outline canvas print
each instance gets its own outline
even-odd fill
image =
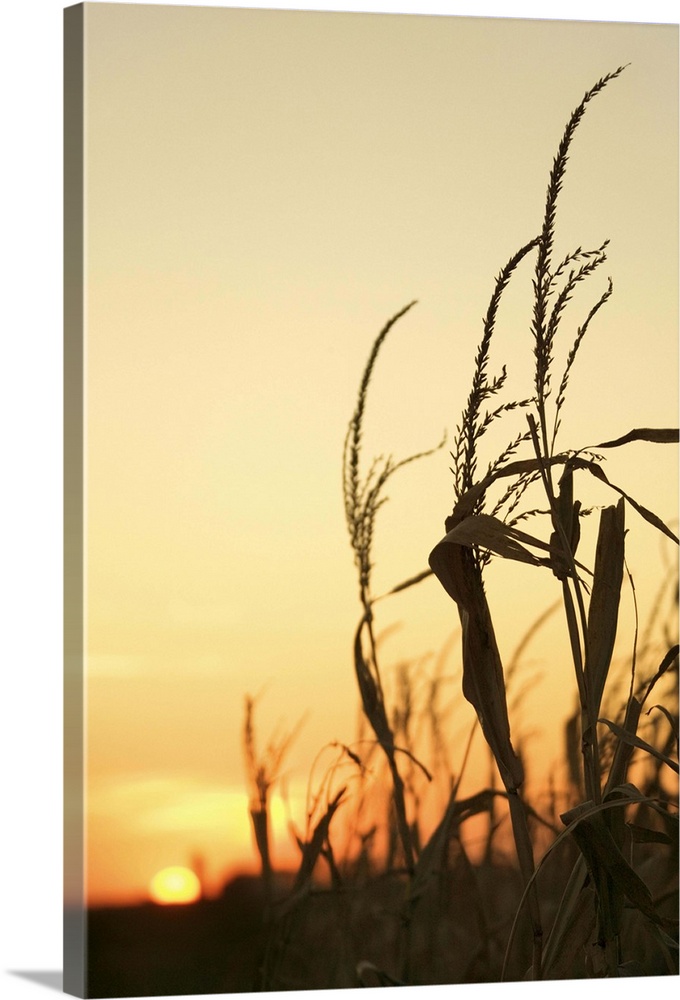
[[[65,989],[76,996],[111,997],[678,976],[678,26],[87,3],[65,11],[66,233],[65,270],[66,749]]]

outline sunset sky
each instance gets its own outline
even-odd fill
[[[356,738],[358,709],[351,643],[360,614],[356,576],[345,527],[341,483],[342,445],[371,343],[388,318],[414,298],[419,304],[393,328],[380,357],[367,403],[364,455],[404,457],[455,436],[494,277],[512,254],[540,230],[549,169],[568,116],[594,82],[624,62],[631,65],[594,100],[576,134],[558,211],[556,256],[611,240],[607,263],[577,294],[565,321],[563,353],[611,274],[615,294],[593,323],[577,359],[564,412],[562,447],[596,445],[638,426],[675,426],[678,400],[678,29],[671,26],[101,4],[86,4],[86,646],[89,899],[96,903],[144,898],[157,870],[203,857],[206,890],[213,892],[231,870],[254,864],[241,745],[244,697],[257,694],[257,730],[262,742],[306,719],[285,763],[291,807],[301,821],[310,767],[325,744]],[[446,449],[397,473],[379,517],[374,549],[376,594],[423,570],[454,502]],[[528,690],[513,730],[529,732],[537,783],[561,754],[561,726],[575,699],[562,619],[558,614],[527,653],[528,668],[544,676]],[[384,667],[440,652],[456,627],[455,606],[431,578],[377,608],[379,630],[399,624],[384,640]],[[510,655],[529,625],[561,592],[549,571],[511,565],[492,567],[487,584],[502,651]],[[674,448],[636,444],[607,458],[609,477],[669,522],[676,517],[678,468]],[[505,363],[520,396],[531,392],[530,264],[523,265],[500,314],[495,370]],[[650,609],[672,549],[630,509],[628,559],[643,620]],[[284,807],[276,805],[276,862],[291,856]],[[622,653],[632,642],[632,606],[628,591],[623,600]],[[613,502],[612,495],[577,482],[587,503]],[[472,711],[461,703],[452,726],[466,734]],[[487,779],[477,771],[471,791]]]

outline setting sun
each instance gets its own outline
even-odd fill
[[[163,905],[192,903],[201,897],[201,884],[195,873],[186,867],[174,866],[158,871],[151,881],[149,888],[150,897],[155,902]]]

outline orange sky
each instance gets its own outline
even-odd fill
[[[563,447],[598,443],[637,426],[671,426],[677,422],[677,28],[654,26],[86,4],[86,422],[88,889],[92,901],[139,899],[156,870],[203,856],[209,890],[236,866],[253,863],[241,747],[244,696],[257,693],[260,739],[307,719],[287,759],[288,801],[302,823],[308,774],[324,745],[356,738],[357,703],[350,648],[359,613],[355,573],[344,524],[340,467],[343,439],[370,344],[388,317],[415,297],[420,304],[393,329],[377,367],[366,413],[365,455],[409,455],[455,434],[495,273],[540,227],[548,172],[568,114],[599,76],[625,62],[632,64],[593,104],[576,135],[559,210],[557,254],[612,239],[607,266],[616,289],[579,352],[564,417]],[[377,594],[424,568],[454,499],[445,451],[404,470],[391,483],[375,542]],[[558,615],[526,657],[535,673],[512,729],[530,735],[537,781],[560,751],[561,721],[572,707],[574,693]],[[384,639],[385,666],[440,652],[456,625],[455,609],[438,584],[430,580],[380,607],[379,627],[401,626]],[[503,652],[510,653],[533,620],[558,594],[548,571],[499,565],[487,581]],[[668,450],[636,445],[607,459],[612,478],[667,520],[677,511],[677,462]],[[519,393],[532,372],[528,331],[531,271],[527,267],[501,310],[497,363],[508,362]],[[651,607],[667,549],[656,532],[629,512],[630,561],[643,617]],[[459,697],[451,725],[456,769],[472,716]],[[580,323],[606,278],[576,295],[572,323]],[[289,853],[285,809],[277,804],[277,861]],[[625,595],[622,649],[631,648],[631,601]],[[452,652],[446,670],[453,675],[460,660]],[[588,502],[610,500],[589,487]],[[487,779],[477,768],[471,791]]]

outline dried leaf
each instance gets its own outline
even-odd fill
[[[572,559],[575,554],[580,538],[580,525],[579,514],[581,506],[579,501],[573,502],[573,469],[568,464],[560,480],[557,501],[557,515],[571,554]],[[550,548],[552,556],[552,567],[553,573],[559,580],[564,580],[571,575],[572,564],[565,551],[563,538],[561,531],[554,531],[550,539]]]
[[[460,520],[470,515],[489,487],[498,479],[539,471],[544,467],[569,463],[570,468],[587,470],[594,476],[618,493],[647,521],[676,543],[680,545],[680,541],[674,533],[658,516],[640,504],[608,479],[603,469],[595,462],[576,455],[563,453],[549,458],[542,458],[540,462],[536,458],[517,461],[495,470],[460,497],[446,523],[447,531]]]
[[[678,941],[673,937],[663,931],[660,927],[650,924],[645,929],[650,936],[655,940],[664,959],[665,964],[669,974],[678,976]]]
[[[459,607],[468,608],[473,600],[470,584],[470,577],[461,554],[462,550],[460,544],[447,544],[448,534],[434,548],[430,554],[428,561],[433,572],[448,594]]]
[[[654,676],[649,683],[646,691],[642,700],[642,705],[646,701],[657,682],[673,664],[676,660],[680,651],[680,646],[675,643],[667,652],[664,656],[661,663]]]
[[[477,547],[491,551],[501,557],[537,566],[553,566],[555,554],[554,547],[540,539],[505,523],[490,515],[480,514],[468,516],[451,528],[435,548],[446,545],[462,545],[472,548]],[[524,546],[532,546],[550,554],[550,558],[540,558]],[[577,563],[582,570],[588,572],[587,567]],[[432,555],[429,564],[432,566]]]
[[[587,885],[587,870],[584,857],[579,856],[573,868],[561,899],[557,913],[544,951],[543,972],[545,979],[562,979],[570,976],[574,959],[582,950],[595,927],[596,911],[595,892],[591,885]]]
[[[660,711],[666,718],[669,723],[677,744],[679,739],[678,720],[677,716],[673,716],[671,712],[661,704],[653,705],[648,709],[646,714],[649,716],[654,710]]]
[[[679,820],[678,813],[669,811],[668,803],[653,796],[645,796],[632,782],[628,782],[623,785],[615,787],[607,796],[607,809],[611,805],[614,798],[618,798],[617,807],[621,799],[627,799],[631,802],[647,806],[658,814],[677,839]],[[614,793],[619,793],[615,797]]]
[[[355,635],[354,650],[355,670],[364,712],[382,746],[391,748],[393,744],[393,737],[388,722],[380,690],[363,655],[361,635],[367,619],[363,618],[359,625]]]
[[[614,755],[614,759],[608,776],[605,795],[617,788],[621,787],[625,782],[633,748],[630,743],[619,740]],[[631,697],[627,705],[623,728],[627,733],[636,736],[642,705],[637,699]]]
[[[439,544],[454,544],[487,549],[502,557],[536,565],[545,564],[545,560],[540,559],[523,546],[521,541],[549,551],[549,545],[517,529],[508,526],[498,519],[490,515],[480,514],[468,517],[458,523],[442,540]]]
[[[596,886],[599,898],[610,896],[611,890],[624,896],[641,912],[655,923],[666,924],[665,920],[656,913],[649,889],[645,883],[627,862],[604,822],[601,814],[592,812],[593,802],[588,802],[576,807],[561,817],[564,823],[577,822],[571,832],[585,859]],[[612,927],[608,929],[617,934],[616,913],[611,913]]]
[[[447,592],[457,603],[463,631],[463,693],[477,713],[486,740],[494,754],[503,782],[508,790],[516,790],[524,779],[523,766],[512,748],[503,670],[480,571],[471,551],[463,545],[449,542],[445,539],[430,554],[430,565]]]
[[[309,841],[302,846],[303,854],[292,892],[293,896],[301,891],[312,876],[314,868],[319,857],[328,834],[330,823],[347,789],[343,787],[329,804],[325,814],[318,822]]]
[[[620,446],[637,440],[655,443],[677,443],[680,439],[680,434],[678,428],[668,428],[664,429],[650,428],[637,428],[618,438],[610,441],[601,443],[595,446],[597,449],[602,448],[611,448]]]
[[[629,502],[632,507],[646,520],[677,544],[680,544],[680,541],[671,529],[667,527],[663,521],[655,514],[636,501],[624,491],[609,480],[601,467],[593,462],[585,462],[581,467],[586,468],[595,476],[613,489]]]
[[[587,688],[591,718],[595,718],[598,713],[611,662],[617,630],[620,593],[623,576],[624,558],[625,515],[623,499],[618,504],[601,510],[592,591],[589,607],[584,675]]]
[[[421,572],[401,583],[373,600],[374,604],[385,597],[396,594],[405,590],[432,576],[432,569],[421,571]]]
[[[672,845],[673,841],[671,837],[660,831],[647,828],[630,822],[627,826],[635,843],[658,843],[668,845]]]
[[[643,750],[664,763],[677,773],[680,773],[678,763],[673,760],[640,738],[624,729],[608,719],[600,718],[598,722],[605,724],[618,736],[620,740],[629,745]]]
[[[494,797],[503,794],[492,790],[486,790],[462,801],[457,799],[453,793],[442,818],[421,852],[415,867],[414,876],[409,889],[409,904],[413,905],[425,892],[432,879],[437,877],[444,866],[446,849],[452,835],[463,821],[482,812],[488,812]]]

